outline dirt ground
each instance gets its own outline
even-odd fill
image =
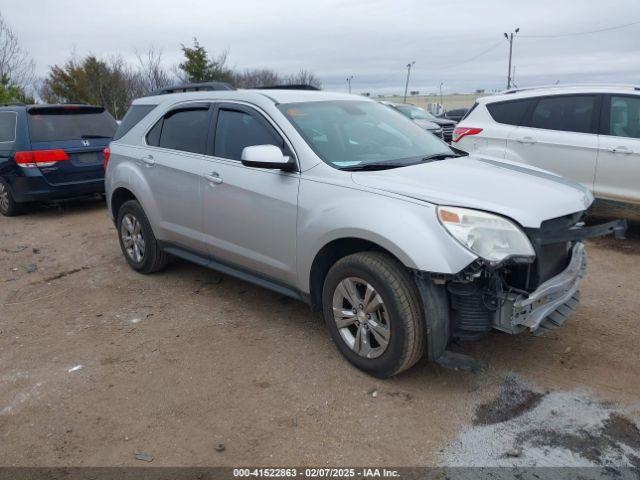
[[[115,231],[102,202],[81,202],[34,209],[30,214],[0,222],[0,464],[27,466],[92,466],[147,465],[134,457],[141,452],[153,457],[152,465],[228,466],[251,465],[295,466],[308,465],[433,465],[443,463],[447,451],[463,449],[465,430],[503,423],[557,394],[590,399],[615,413],[601,421],[601,433],[620,427],[614,436],[635,449],[640,407],[640,294],[640,236],[638,227],[625,242],[605,239],[589,243],[590,272],[582,290],[582,307],[564,327],[545,337],[491,334],[481,341],[457,348],[488,362],[487,372],[474,374],[451,371],[424,362],[396,378],[384,381],[365,376],[342,359],[330,340],[319,315],[310,313],[307,306],[235,279],[177,260],[163,273],[150,276],[137,275],[126,264],[120,252]],[[524,405],[506,405],[503,413],[494,411],[514,377],[536,387],[521,394]],[[556,435],[526,433],[526,437],[548,449],[563,448]],[[223,442],[225,451],[215,450]]]

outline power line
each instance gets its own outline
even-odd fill
[[[452,68],[475,60],[488,53],[504,43],[504,40],[501,39],[500,41],[494,44],[485,50],[481,52],[474,56],[460,62],[443,66],[430,66],[430,68],[434,68],[445,69]]]
[[[570,33],[555,34],[531,35],[521,35],[521,37],[534,38],[555,38],[576,36],[597,33],[614,30],[620,29],[635,25],[640,24],[640,21],[637,21],[629,23],[615,26],[613,26],[594,30]]]

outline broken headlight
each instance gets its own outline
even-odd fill
[[[527,257],[530,261],[535,257],[535,252],[529,240],[525,234],[517,225],[503,217],[481,211],[455,207],[438,207],[437,211],[439,220],[444,227],[457,241],[477,255],[494,264],[499,263],[510,257]]]

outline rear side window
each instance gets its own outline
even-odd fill
[[[112,140],[118,140],[131,130],[136,125],[150,112],[157,106],[155,105],[132,105],[127,112],[121,122]]]
[[[241,160],[242,151],[245,147],[249,146],[269,144],[282,148],[283,146],[283,141],[271,131],[261,122],[253,116],[247,113],[239,111],[220,109],[218,116],[215,138],[214,156],[237,160]]]
[[[487,109],[494,120],[499,123],[511,125],[519,125],[523,119],[529,107],[533,101],[532,99],[525,99],[521,100],[514,100],[487,104]]]
[[[164,118],[160,135],[159,147],[188,152],[205,154],[206,141],[209,125],[209,108],[196,108],[194,109],[182,109],[169,112]]]
[[[640,138],[640,97],[616,96],[611,96],[611,102],[610,115],[609,134],[614,136],[632,138]]]
[[[112,138],[117,128],[117,123],[109,113],[101,107],[60,106],[62,107],[45,107],[33,108],[29,110],[28,120],[31,142],[47,142],[65,140],[100,138]]]
[[[17,114],[14,112],[0,112],[0,143],[6,143],[15,141],[16,136]]]
[[[530,127],[562,131],[584,133],[590,133],[596,98],[591,95],[585,95],[583,96],[562,96],[543,98],[539,100],[532,114],[530,122]]]

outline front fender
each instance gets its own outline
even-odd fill
[[[355,238],[373,242],[391,253],[410,269],[449,274],[457,273],[478,257],[463,247],[446,232],[437,219],[434,205],[356,188],[302,180],[300,187],[299,202],[297,264],[301,290],[309,293],[309,274],[315,257],[326,244],[342,238]]]

